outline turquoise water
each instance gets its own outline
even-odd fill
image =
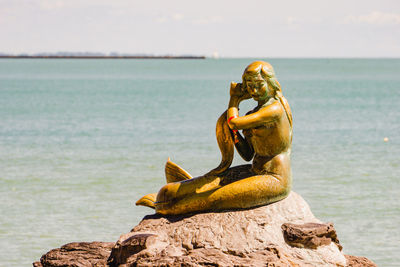
[[[168,157],[185,168],[193,175],[199,175],[216,166],[220,159],[214,131],[216,119],[227,108],[229,81],[239,81],[244,68],[252,59],[188,60],[15,60],[0,60],[0,258],[0,266],[28,266],[49,250],[72,241],[116,241],[121,233],[127,232],[152,210],[134,206],[134,202],[144,194],[157,191],[164,183],[164,164]],[[292,158],[294,189],[307,200],[316,216],[325,222],[334,222],[346,254],[369,257],[380,266],[395,266],[400,260],[400,238],[398,228],[400,217],[400,81],[400,59],[270,59],[294,114],[294,133]],[[254,105],[250,100],[241,107],[243,114]],[[234,164],[244,163],[238,158]]]

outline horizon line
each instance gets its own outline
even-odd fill
[[[212,59],[216,60],[221,59],[333,59],[331,60],[340,59],[400,59],[400,57],[396,56],[391,57],[389,56],[369,56],[367,57],[357,56],[350,57],[342,56],[294,56],[290,57],[286,56],[268,57],[263,56],[259,57],[250,56],[246,57],[245,56],[241,57],[220,57],[198,56],[171,56],[167,55],[163,56],[110,56],[106,55],[102,56],[59,56],[55,55],[49,56],[20,55],[0,55],[0,59]]]

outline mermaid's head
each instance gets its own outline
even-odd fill
[[[242,76],[243,88],[249,92],[255,100],[261,100],[265,99],[269,97],[274,97],[276,98],[281,96],[281,87],[278,81],[276,80],[274,70],[271,64],[263,61],[256,61],[247,66]]]

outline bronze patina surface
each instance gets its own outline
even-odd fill
[[[242,83],[231,83],[228,109],[218,119],[216,129],[216,135],[222,158],[220,165],[203,176],[192,178],[190,174],[168,159],[165,169],[167,184],[161,188],[157,194],[149,194],[138,200],[136,204],[155,208],[156,213],[165,214],[180,214],[203,211],[248,208],[267,204],[281,200],[289,194],[291,186],[290,156],[292,137],[292,115],[287,100],[283,97],[281,87],[270,64],[262,61],[257,61],[250,64],[245,70],[242,77]],[[244,116],[239,116],[239,104],[244,100],[253,98],[258,105]],[[233,159],[234,147],[245,161],[252,161],[252,164],[230,167]]]

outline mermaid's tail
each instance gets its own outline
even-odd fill
[[[190,174],[176,164],[174,163],[168,158],[168,160],[165,166],[165,171],[166,179],[167,183],[179,182],[180,181],[191,179],[192,177]],[[157,193],[151,193],[153,194],[148,194],[139,199],[136,203],[136,205],[145,206],[155,209],[155,204],[157,196]]]
[[[217,175],[222,173],[226,171],[231,165],[233,160],[234,152],[234,145],[229,128],[227,121],[227,111],[225,111],[219,118],[216,125],[216,136],[219,147],[221,152],[222,157],[220,165],[206,174],[208,180],[213,175]],[[168,160],[165,166],[165,170],[166,180],[168,184],[182,181],[192,179],[192,177],[189,173],[179,166],[168,159]],[[157,193],[153,193],[144,196],[137,201],[136,205],[146,206],[155,209],[155,205],[157,197]],[[208,184],[207,187],[201,188],[200,190],[208,189]],[[214,183],[211,183],[213,189],[215,187]],[[219,178],[218,181],[219,184]]]
[[[186,171],[168,158],[167,162],[165,166],[165,174],[167,183],[183,181],[183,180],[187,180],[192,178],[192,176]]]

